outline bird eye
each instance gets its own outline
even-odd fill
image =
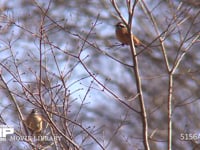
[[[125,28],[126,26],[123,24],[118,24],[117,27],[121,28]]]

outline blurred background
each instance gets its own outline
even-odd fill
[[[0,7],[0,92],[0,106],[1,124],[13,126],[18,135],[26,135],[22,121],[36,107],[46,119],[50,116],[52,122],[46,123],[42,135],[61,135],[58,129],[78,145],[81,149],[98,150],[102,149],[111,150],[143,150],[143,133],[139,102],[138,101],[131,53],[129,46],[121,46],[115,36],[115,24],[121,20],[109,0],[78,0],[74,1],[66,0],[16,0],[12,1],[0,0]],[[168,83],[169,79],[165,61],[161,48],[159,37],[162,37],[170,67],[173,67],[182,54],[186,52],[174,74],[172,114],[173,128],[173,149],[199,150],[200,126],[199,122],[200,104],[200,37],[200,0],[153,0],[142,1],[150,12],[146,12],[141,1],[136,5],[133,18],[133,32],[140,40],[151,48],[151,52],[140,47],[136,48],[138,52],[144,51],[138,55],[138,59],[149,128],[150,146],[153,150],[167,149],[168,117]],[[32,149],[36,148],[51,149],[77,149],[74,145],[64,138],[58,142],[45,142],[41,143],[26,141],[5,141],[0,143],[2,149]],[[125,19],[128,19],[128,13],[125,1],[116,1],[120,11]],[[199,136],[199,138],[187,139],[188,133]],[[158,31],[148,15],[152,15],[157,25]],[[185,141],[180,137],[183,133]]]

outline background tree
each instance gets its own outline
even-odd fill
[[[19,141],[5,141],[0,143],[1,147],[5,149],[46,149],[118,149],[122,150],[143,149],[153,149],[199,149],[199,144],[199,90],[200,80],[199,71],[200,65],[199,61],[200,55],[199,49],[200,23],[200,4],[197,0],[189,1],[171,0],[167,1],[161,0],[142,0],[137,2],[105,0],[97,1],[93,0],[89,1],[79,0],[73,1],[53,0],[47,1],[20,0],[14,1],[0,1],[0,52],[1,80],[0,89],[1,99],[0,104],[1,124],[15,126],[15,135],[22,136],[28,135],[22,122],[33,108],[37,108],[45,118],[45,125],[41,135],[54,136],[61,136],[61,141],[35,141],[31,139]],[[115,25],[118,21],[122,21],[122,16],[128,25],[132,25],[132,31],[148,48],[129,46],[121,46],[115,36]],[[130,7],[134,10],[133,17],[130,17]],[[136,82],[141,79],[140,90],[138,93],[139,86]],[[145,108],[142,114],[141,99]],[[145,130],[144,118],[147,122]],[[147,136],[143,135],[146,130]],[[148,114],[146,119],[144,113]]]

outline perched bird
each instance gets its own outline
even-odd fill
[[[121,22],[119,22],[115,25],[116,27],[116,31],[115,29],[117,39],[123,44],[128,45],[130,45],[131,42],[129,36],[128,30],[125,24]],[[143,44],[141,42],[135,35],[131,34],[132,37],[134,42],[135,46],[139,46]]]
[[[43,126],[43,118],[36,109],[32,109],[31,113],[29,114],[25,122],[26,125],[31,132],[32,134],[36,134],[37,135],[41,133]]]

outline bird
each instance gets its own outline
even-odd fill
[[[37,109],[32,109],[31,113],[29,114],[25,121],[25,123],[27,127],[31,132],[32,134],[36,134],[37,135],[41,133],[43,126],[43,118],[39,113]]]
[[[115,29],[117,39],[124,45],[130,45],[131,41],[130,42],[130,38],[127,27],[126,26],[123,22],[119,22],[115,25],[116,29],[116,31]],[[133,34],[131,32],[131,36],[134,42],[134,44],[137,48],[137,46],[141,46],[142,44],[140,40]]]

